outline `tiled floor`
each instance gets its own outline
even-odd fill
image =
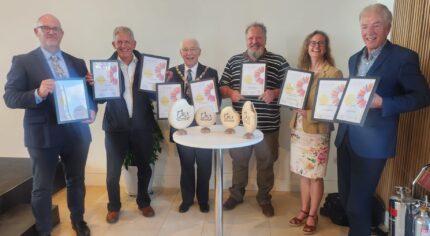
[[[210,236],[215,235],[214,195],[212,191],[210,201],[211,209],[210,213],[200,213],[197,203],[186,213],[179,213],[177,210],[181,200],[179,189],[156,188],[152,199],[152,205],[156,213],[154,218],[144,218],[138,210],[135,202],[135,198],[127,196],[124,190],[122,196],[122,209],[119,222],[111,225],[105,222],[107,194],[104,186],[92,186],[87,187],[85,219],[89,224],[93,236],[131,236],[135,235],[156,236]],[[295,228],[289,226],[288,221],[300,208],[300,198],[299,193],[281,192],[274,192],[272,201],[275,208],[275,216],[269,219],[263,215],[255,199],[256,191],[247,191],[244,203],[231,211],[224,211],[224,236],[231,236],[286,236],[303,235],[301,227]],[[53,235],[75,235],[69,222],[66,200],[66,191],[64,190],[54,196],[54,204],[59,204],[61,224],[54,228]],[[342,236],[347,234],[347,228],[335,225],[326,217],[320,217],[316,235],[325,236]],[[228,197],[227,190],[224,194],[224,199]]]

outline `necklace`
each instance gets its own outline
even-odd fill
[[[185,77],[180,70],[178,66],[175,67],[175,68],[177,72],[181,78],[184,82],[185,83],[187,83],[187,81]],[[203,72],[200,76],[196,77],[196,79],[194,80],[199,80],[203,78],[205,75],[208,69],[208,68],[206,65],[205,68]]]

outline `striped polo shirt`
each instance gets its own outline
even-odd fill
[[[240,90],[241,78],[241,72],[242,64],[251,62],[266,63],[266,89],[277,89],[281,88],[286,69],[289,65],[285,59],[281,56],[267,51],[256,61],[251,61],[246,52],[231,57],[227,63],[220,81],[220,86],[227,86],[235,90]],[[271,132],[279,130],[280,120],[280,108],[277,104],[278,100],[277,98],[269,104],[267,104],[263,101],[256,98],[245,97],[247,98],[238,102],[233,102],[233,108],[240,113],[242,109],[244,102],[248,101],[252,101],[257,112],[258,119],[257,124],[257,128],[264,132]]]

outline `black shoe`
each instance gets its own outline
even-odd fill
[[[191,204],[187,204],[183,202],[182,202],[179,207],[179,211],[180,213],[184,213],[188,211],[191,206]]]
[[[82,222],[72,223],[72,227],[76,232],[77,236],[90,236],[90,230],[85,221],[80,221]]]
[[[243,200],[241,200],[239,201],[231,197],[229,197],[223,204],[223,208],[226,210],[230,210],[234,209],[237,205],[243,202]]]
[[[199,205],[200,211],[203,213],[208,213],[210,208],[208,203],[202,203],[200,204]]]

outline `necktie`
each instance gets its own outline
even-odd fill
[[[185,92],[185,94],[189,99],[191,96],[190,82],[192,81],[192,70],[190,69],[187,70],[188,73],[186,79]]]
[[[60,65],[58,59],[58,57],[54,55],[52,56],[51,57],[51,61],[52,65],[56,78],[63,78],[65,77],[65,73],[63,69]]]

